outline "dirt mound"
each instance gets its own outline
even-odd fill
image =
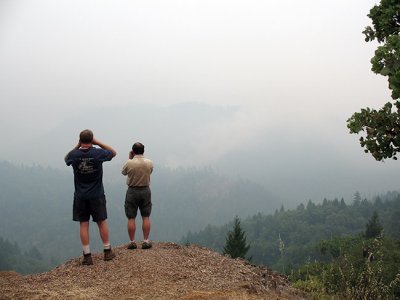
[[[72,259],[48,272],[26,276],[22,276],[14,272],[0,272],[0,299],[183,299],[187,300],[198,299],[304,299],[305,297],[301,292],[291,287],[286,278],[264,267],[254,266],[241,259],[232,259],[203,247],[194,245],[182,246],[172,243],[154,243],[152,249],[146,250],[139,249],[133,250],[127,250],[125,245],[115,248],[116,258],[111,261],[102,261],[103,253],[93,254],[94,266],[80,266],[80,258]]]

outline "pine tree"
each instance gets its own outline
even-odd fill
[[[234,220],[234,225],[232,230],[228,232],[226,239],[225,245],[223,250],[223,254],[227,254],[234,259],[239,257],[245,259],[245,255],[246,255],[250,247],[246,241],[246,234],[242,229],[240,225],[240,220],[237,215]]]
[[[367,239],[374,238],[380,236],[383,229],[382,225],[381,225],[379,220],[378,213],[375,211],[373,215],[366,225],[365,238]]]
[[[359,206],[361,202],[361,196],[359,192],[357,191],[354,195],[354,206]]]

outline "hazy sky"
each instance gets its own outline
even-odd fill
[[[260,181],[271,181],[279,193],[300,187],[308,184],[299,198],[341,195],[342,190],[372,193],[399,188],[394,176],[399,165],[389,161],[383,164],[376,162],[360,148],[357,137],[348,134],[345,121],[354,112],[365,106],[378,108],[390,99],[386,79],[370,72],[370,60],[377,45],[365,42],[362,31],[371,21],[366,15],[377,1],[361,0],[292,0],[286,1],[256,0],[172,0],[168,1],[36,0],[0,0],[0,134],[2,142],[0,160],[59,166],[53,161],[60,161],[61,153],[53,151],[56,144],[66,151],[72,147],[80,130],[101,123],[106,125],[118,116],[112,115],[114,108],[134,107],[152,105],[143,118],[161,130],[152,132],[152,136],[131,120],[122,120],[115,132],[94,132],[106,142],[112,141],[122,155],[115,161],[122,162],[125,158],[126,147],[134,139],[165,140],[163,128],[154,116],[160,115],[172,105],[185,102],[205,104],[216,109],[234,107],[233,112],[228,116],[191,124],[191,134],[179,132],[186,129],[184,118],[170,138],[182,152],[150,151],[155,161],[171,166],[214,165],[249,145],[247,166],[252,166]],[[326,193],[318,191],[325,186],[316,186],[321,179],[320,168],[326,173],[335,173],[341,178],[326,183]],[[132,136],[124,136],[120,133],[130,125],[134,128]],[[227,163],[227,172],[247,175]],[[100,109],[108,111],[110,115],[90,114]],[[57,130],[67,126],[69,130],[58,136]],[[196,112],[191,112],[187,122],[196,117]],[[272,148],[265,149],[270,139]]]

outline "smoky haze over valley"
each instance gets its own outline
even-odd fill
[[[73,172],[63,165],[63,156],[76,144],[79,131],[91,127],[98,139],[116,148],[118,155],[110,165],[122,166],[134,141],[142,141],[146,146],[146,155],[158,165],[173,168],[210,168],[228,176],[254,181],[287,203],[296,204],[310,200],[319,202],[324,198],[344,197],[349,202],[357,190],[366,198],[391,190],[398,190],[398,163],[391,161],[377,162],[358,145],[358,137],[348,133],[346,122],[353,112],[367,106],[378,108],[390,99],[386,79],[370,72],[370,60],[377,45],[365,42],[362,30],[370,23],[367,14],[376,1],[355,1],[339,0],[328,3],[321,1],[191,1],[39,1],[1,0],[0,6],[0,134],[2,141],[0,160],[20,164],[49,166]],[[118,174],[104,172],[107,178],[124,178]]]

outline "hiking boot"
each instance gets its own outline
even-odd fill
[[[113,259],[113,257],[114,259],[116,255],[114,253],[111,248],[109,249],[104,249],[104,261],[109,261]]]
[[[150,249],[152,246],[153,245],[149,242],[143,242],[142,245],[142,249]]]
[[[81,262],[82,265],[93,265],[93,261],[92,258],[91,253],[87,253],[89,254],[83,254],[83,258]]]
[[[137,244],[134,242],[130,242],[127,248],[127,249],[132,250],[137,249]]]

